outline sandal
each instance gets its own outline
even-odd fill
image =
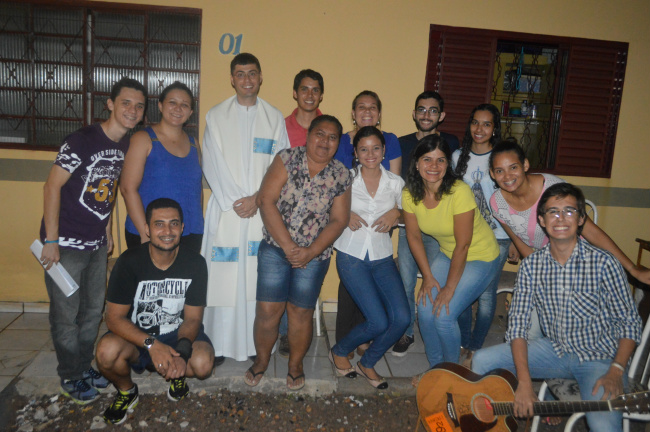
[[[334,360],[333,353],[330,349],[328,357],[330,361],[334,367],[336,371],[339,376],[344,376],[348,378],[354,378],[358,375],[357,374],[354,368],[352,367],[345,369],[341,369],[337,367],[335,362]]]
[[[388,387],[388,383],[386,382],[385,378],[381,377],[378,378],[380,379],[371,379],[367,374],[363,372],[360,362],[357,362],[356,368],[355,368],[357,373],[365,378],[371,386],[375,387],[374,388],[382,390],[387,388]]]
[[[302,389],[305,385],[305,374],[303,373],[295,377],[288,373],[286,378],[289,378],[294,382],[302,378],[303,379],[301,384],[297,386],[294,387],[290,386],[288,380],[287,381],[287,389],[291,391],[297,391]]]
[[[266,370],[262,371],[256,372],[253,370],[253,366],[252,366],[250,367],[249,367],[244,376],[244,382],[249,386],[254,387],[258,385],[262,378]],[[248,379],[248,373],[250,373],[252,377],[252,379]],[[257,377],[260,376],[258,380]]]

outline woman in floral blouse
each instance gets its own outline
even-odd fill
[[[298,390],[304,387],[303,359],[311,343],[313,311],[329,264],[333,243],[347,226],[350,215],[350,174],[343,164],[333,159],[342,131],[341,123],[333,116],[323,115],[316,118],[309,128],[306,146],[283,150],[276,156],[263,181],[258,194],[257,201],[265,227],[263,231],[264,237],[258,252],[258,268],[257,303],[254,333],[257,358],[245,375],[245,383],[255,387],[261,380],[270,360],[271,352],[277,338],[279,321],[286,308],[288,314],[290,355],[288,364],[287,385],[288,390]]]

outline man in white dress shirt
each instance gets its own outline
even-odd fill
[[[218,357],[229,357],[241,362],[256,354],[253,339],[253,325],[255,316],[257,272],[257,252],[262,236],[262,222],[255,200],[262,178],[277,152],[290,146],[282,112],[257,96],[263,79],[260,63],[254,55],[242,52],[231,61],[231,84],[237,93],[211,109],[206,116],[206,127],[203,142],[203,171],[212,193],[207,206],[202,252],[208,264],[208,284],[207,305],[204,315],[205,332],[213,342],[217,364],[224,361]]]

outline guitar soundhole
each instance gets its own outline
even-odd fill
[[[495,420],[495,416],[493,411],[492,402],[487,395],[483,394],[476,394],[472,400],[472,406],[475,417],[482,422],[489,423]]]

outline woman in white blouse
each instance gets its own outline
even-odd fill
[[[385,389],[389,384],[374,370],[374,366],[389,348],[401,337],[410,321],[409,306],[398,270],[393,259],[393,247],[389,234],[391,227],[395,225],[400,215],[401,192],[404,186],[403,179],[380,166],[385,154],[385,141],[381,132],[374,125],[361,128],[356,134],[353,143],[358,166],[352,170],[353,175],[351,215],[349,225],[333,245],[337,250],[336,264],[339,276],[367,320],[356,326],[332,348],[329,357],[339,375],[353,378],[357,373],[365,377],[374,388]],[[371,341],[372,343],[354,369],[346,355],[360,345]]]

